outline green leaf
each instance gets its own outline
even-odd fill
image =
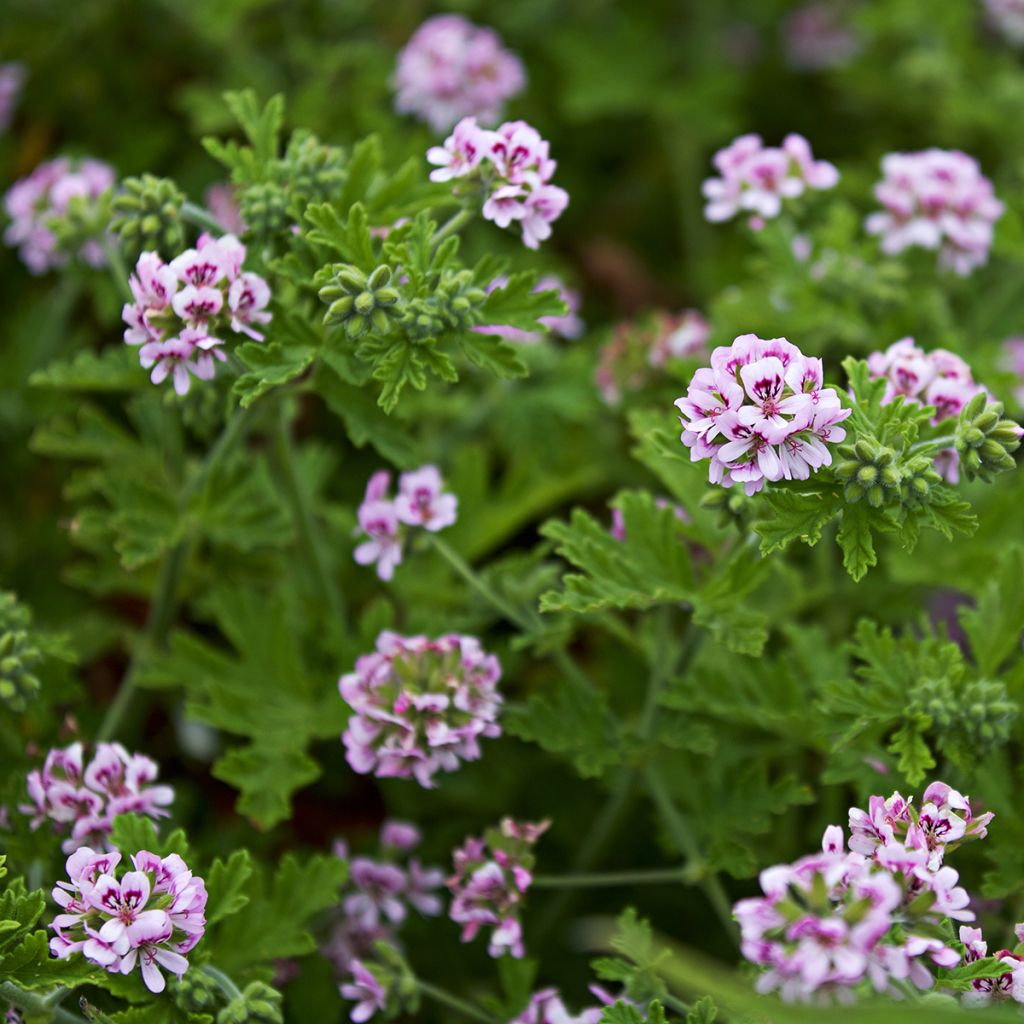
[[[547,329],[540,321],[541,317],[565,315],[567,308],[556,290],[534,291],[538,275],[532,271],[510,275],[505,285],[490,292],[479,309],[480,323],[491,325],[503,325],[515,327],[522,330],[543,332]]]
[[[189,849],[186,835],[181,828],[172,832],[163,839],[159,838],[155,824],[151,818],[133,813],[117,815],[114,820],[110,839],[113,845],[127,856],[145,850],[164,857],[174,852],[188,861]]]
[[[986,581],[978,594],[976,607],[960,609],[959,619],[970,641],[972,653],[981,675],[994,677],[1009,657],[1020,651],[1021,636],[1024,631],[1024,549],[1015,545],[1008,550],[1002,559],[995,575]]]
[[[911,785],[916,785],[924,779],[928,771],[935,766],[935,761],[922,734],[929,723],[925,718],[923,721],[907,722],[894,734],[889,744],[889,750],[898,756],[898,767]]]
[[[687,1013],[686,1024],[714,1024],[718,1017],[718,1009],[710,996],[704,996],[695,1002]]]
[[[252,863],[248,850],[235,850],[226,861],[219,859],[215,860],[206,878],[207,891],[209,895],[206,910],[207,925],[212,925],[240,911],[249,901],[249,897],[245,890],[253,871]]]
[[[140,368],[136,349],[123,345],[112,345],[98,351],[86,350],[78,352],[70,361],[55,362],[31,375],[29,382],[31,386],[59,391],[130,392],[146,385],[146,372]]]
[[[344,261],[352,264],[368,274],[377,264],[365,209],[360,202],[350,207],[325,203],[321,204],[310,204],[305,210],[305,219],[313,227],[308,233],[309,240],[314,244],[328,247],[341,256]]]
[[[237,378],[233,386],[234,392],[240,396],[240,405],[244,408],[270,391],[300,376],[313,363],[317,350],[314,344],[306,344],[292,340],[267,343],[247,342],[234,351],[249,370]]]
[[[527,365],[515,347],[497,336],[472,332],[464,332],[460,337],[460,343],[465,354],[474,365],[490,371],[500,378],[513,379],[526,377],[529,372]]]
[[[272,96],[262,108],[256,94],[251,88],[239,91],[230,91],[223,94],[225,102],[250,141],[256,160],[261,163],[269,162],[278,155],[279,139],[284,117],[284,97],[279,94]]]
[[[776,550],[782,550],[793,541],[799,540],[813,547],[820,540],[823,527],[836,515],[838,504],[834,495],[821,493],[803,494],[785,490],[771,490],[760,499],[765,515],[753,523],[753,529],[761,538],[761,551],[765,556]]]
[[[837,534],[837,542],[842,550],[844,567],[855,581],[861,580],[870,568],[878,564],[871,531],[871,519],[869,509],[864,503],[844,506],[840,527]]]
[[[604,1008],[599,1024],[644,1024],[644,1019],[636,1009],[630,1004],[620,1000],[611,1005]]]

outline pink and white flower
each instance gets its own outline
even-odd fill
[[[341,996],[356,1003],[350,1014],[350,1019],[357,1024],[361,1024],[373,1017],[376,1012],[385,1010],[387,1002],[387,990],[375,974],[359,960],[353,960],[351,964],[351,980],[340,987]]]
[[[509,1023],[512,1024],[599,1024],[603,1014],[603,1007],[598,1006],[588,1008],[575,1015],[569,1011],[562,1000],[560,992],[555,988],[546,988],[533,993],[526,1008]]]
[[[413,472],[402,474],[399,480],[399,491],[395,501],[395,510],[399,520],[409,526],[420,526],[431,532],[436,532],[455,523],[457,512],[457,499],[453,494],[443,493],[443,483],[440,472],[435,466],[427,465]]]

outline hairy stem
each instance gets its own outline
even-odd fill
[[[436,245],[447,237],[457,232],[473,218],[474,214],[472,210],[464,207],[449,218],[434,234],[432,240],[432,244]]]
[[[297,455],[293,446],[291,426],[285,403],[282,403],[274,447],[275,459],[298,536],[301,548],[322,596],[328,607],[333,622],[343,627],[347,619],[344,597],[324,557],[325,546],[306,493],[297,475]]]
[[[501,1024],[496,1018],[487,1012],[443,989],[437,987],[420,979],[416,979],[417,988],[422,995],[468,1018],[478,1021],[482,1024]]]
[[[202,967],[201,970],[216,983],[229,1002],[238,999],[242,999],[242,993],[235,982],[225,973],[219,969],[208,964]]]
[[[162,643],[177,608],[177,591],[187,563],[191,545],[188,540],[182,540],[167,554],[161,566],[143,633],[135,645],[130,661],[115,699],[111,703],[96,735],[96,742],[108,742],[116,733],[129,709],[135,695],[137,675],[146,656]],[[229,420],[199,468],[182,491],[179,503],[184,507],[205,483],[229,451],[238,443],[252,417],[251,410],[240,410]]]
[[[227,233],[227,229],[211,214],[204,208],[187,200],[182,206],[180,212],[182,220],[191,224],[222,235]]]
[[[5,1002],[31,1016],[52,1020],[56,1024],[84,1024],[84,1018],[59,1006],[50,1005],[46,998],[25,990],[12,982],[0,982],[0,1002]]]
[[[611,872],[600,872],[554,876],[550,875],[542,875],[534,876],[532,883],[533,888],[554,889],[579,889],[605,887],[621,887],[639,885],[653,885],[667,883],[683,883],[686,878],[686,870],[682,865],[674,868]]]
[[[948,435],[942,437],[918,442],[912,445],[908,450],[908,454],[929,453],[953,447],[955,445],[956,435]]]

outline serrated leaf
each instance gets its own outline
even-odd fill
[[[834,497],[828,494],[802,494],[791,491],[775,490],[764,495],[761,500],[766,514],[753,523],[753,529],[761,538],[761,551],[765,556],[776,550],[781,550],[797,539],[813,547],[820,540],[823,528],[836,515],[837,503]]]
[[[877,558],[872,537],[870,513],[865,503],[844,506],[840,527],[837,533],[837,542],[843,552],[843,564],[847,571],[855,581],[861,580],[870,568],[877,564]]]
[[[110,345],[98,351],[86,350],[79,352],[69,361],[56,362],[32,374],[29,381],[31,386],[59,391],[126,392],[133,391],[147,384],[145,371],[139,366],[137,350],[124,345]]]
[[[1024,550],[1016,546],[1007,551],[995,575],[986,582],[977,597],[975,608],[962,608],[959,613],[959,619],[969,639],[973,656],[982,676],[996,676],[1004,663],[1011,655],[1020,651],[1021,637],[1024,632]]]
[[[494,335],[466,332],[460,336],[461,346],[468,359],[476,366],[489,370],[499,377],[509,379],[526,377],[529,371],[526,363],[513,345]]]
[[[249,901],[249,897],[245,890],[253,871],[252,862],[248,850],[235,850],[227,860],[218,859],[214,861],[206,878],[208,900],[205,913],[208,927],[240,911]]]
[[[922,734],[925,724],[915,721],[904,724],[891,738],[888,749],[898,756],[898,767],[911,785],[916,785],[924,779],[928,771],[935,766],[935,761]]]
[[[307,234],[312,243],[333,249],[344,261],[352,264],[368,274],[373,270],[377,263],[365,208],[359,202],[349,208],[333,204],[310,204],[305,211],[305,219],[313,227]]]
[[[113,846],[120,850],[126,858],[132,854],[145,850],[164,857],[174,852],[187,861],[189,857],[189,848],[186,835],[182,829],[171,831],[163,840],[159,837],[156,826],[151,818],[133,813],[117,815],[114,819],[110,839]]]
[[[249,370],[237,378],[233,386],[234,392],[240,396],[240,405],[244,408],[270,391],[300,376],[312,363],[316,355],[316,348],[312,345],[297,343],[293,341],[275,341],[270,343],[247,342],[236,349],[236,354]]]
[[[600,1020],[600,1024],[644,1024],[644,1019],[633,1006],[620,1000],[604,1008]]]
[[[539,321],[541,317],[566,315],[567,308],[556,290],[534,291],[538,275],[534,272],[524,272],[510,275],[506,284],[490,292],[479,309],[480,323],[490,325],[502,325],[514,327],[527,331],[545,331],[546,327]]]

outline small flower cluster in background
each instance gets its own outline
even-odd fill
[[[130,857],[134,869],[115,875],[122,858],[119,852],[97,853],[85,846],[68,857],[66,868],[69,881],[58,881],[52,897],[62,910],[50,925],[55,934],[49,945],[54,956],[62,959],[77,953],[111,973],[130,974],[138,964],[145,985],[154,994],[163,991],[166,983],[161,968],[180,978],[189,967],[186,957],[205,933],[206,888],[202,879],[194,876],[180,856],[172,854],[165,859],[143,850]]]
[[[974,381],[969,365],[954,353],[941,349],[928,352],[916,346],[912,338],[904,338],[892,344],[883,352],[872,353],[868,358],[868,365],[873,378],[885,378],[887,383],[883,404],[891,402],[899,395],[912,404],[934,406],[936,411],[930,422],[937,424],[945,420],[955,419],[974,397],[987,390]],[[953,447],[936,455],[935,464],[937,471],[953,484],[959,481],[959,458]]]
[[[550,334],[565,339],[576,339],[582,335],[585,325],[579,314],[581,298],[578,292],[567,287],[561,279],[554,275],[547,275],[539,279],[534,289],[535,293],[551,290],[558,291],[560,299],[568,306],[568,313],[558,316],[544,316],[539,318],[538,322],[545,326]],[[506,340],[522,344],[535,344],[543,340],[546,334],[528,331],[506,325],[479,325],[471,329],[477,333],[499,336]],[[494,279],[487,288],[488,293],[508,285],[508,278],[503,275]]]
[[[83,744],[76,743],[64,748],[54,748],[48,753],[42,769],[30,772],[26,781],[30,803],[19,807],[20,812],[32,816],[31,826],[34,831],[48,820],[57,831],[70,833],[61,846],[65,853],[71,853],[81,846],[106,846],[116,815],[127,813],[143,814],[155,819],[169,816],[164,808],[174,800],[174,789],[165,785],[153,785],[158,775],[158,767],[154,761],[142,754],[131,754],[118,743],[99,743],[91,761],[85,765]]]
[[[887,154],[882,161],[883,180],[876,185],[874,195],[885,209],[871,214],[865,222],[866,230],[873,235],[880,235],[882,250],[887,254],[897,254],[912,246],[938,251],[939,266],[964,276],[986,263],[993,238],[993,227],[1005,207],[995,196],[992,184],[982,173],[976,160],[962,152],[933,148],[919,152]]]
[[[413,778],[425,788],[432,788],[437,771],[454,772],[462,762],[480,758],[480,739],[497,737],[502,733],[497,721],[503,700],[497,689],[501,671],[497,657],[485,652],[474,637],[450,634],[431,640],[424,636],[403,637],[387,630],[379,635],[375,652],[359,657],[354,670],[339,680],[340,695],[354,711],[343,737],[348,764],[359,774],[373,773],[379,777]]]
[[[38,165],[32,173],[14,184],[5,195],[4,208],[11,222],[2,236],[5,244],[17,248],[19,256],[30,272],[37,275],[65,265],[73,255],[92,267],[103,267],[106,262],[102,241],[106,218],[99,213],[101,200],[110,196],[116,180],[115,172],[108,164],[92,159],[74,160],[62,157]]]
[[[373,474],[368,483],[363,500],[358,510],[359,525],[354,535],[366,537],[354,550],[354,560],[361,565],[375,565],[379,579],[390,581],[396,567],[402,561],[406,536],[410,529],[423,528],[430,532],[437,532],[456,523],[457,497],[443,491],[444,485],[439,471],[435,466],[427,465],[413,471],[401,474],[398,483],[398,494],[390,498],[391,474],[383,470]]]
[[[0,63],[0,134],[5,133],[12,122],[22,88],[27,75],[25,65],[19,62]]]
[[[428,161],[437,167],[429,176],[437,182],[470,180],[480,186],[484,198],[482,210],[483,217],[504,229],[515,223],[519,226],[524,244],[533,250],[552,233],[551,224],[561,216],[569,202],[568,192],[550,182],[557,165],[549,156],[549,143],[532,127],[524,121],[505,122],[495,132],[482,128],[472,116],[460,120],[442,147],[431,147],[427,154]]]
[[[697,310],[687,310],[677,314],[658,311],[637,321],[623,321],[616,325],[611,338],[601,350],[595,376],[595,383],[604,401],[610,405],[618,404],[626,393],[640,390],[647,386],[656,375],[671,359],[690,359],[705,355],[711,326]]]
[[[704,212],[707,220],[717,222],[729,220],[741,212],[750,214],[749,226],[757,231],[766,220],[777,217],[782,211],[783,201],[798,198],[808,189],[825,190],[835,187],[839,179],[839,172],[830,162],[814,159],[809,142],[798,134],[788,134],[780,147],[766,147],[758,134],[746,134],[735,139],[731,144],[714,155],[713,162],[721,177],[706,179],[703,184],[703,193],[707,202]]]
[[[558,990],[554,988],[547,988],[533,993],[526,1008],[509,1023],[512,1024],[599,1024],[604,1011],[600,1006],[584,1009],[577,1015],[571,1014],[565,1005]]]
[[[816,72],[844,66],[856,56],[861,47],[860,39],[846,23],[844,7],[830,0],[813,0],[787,14],[783,26],[783,40],[787,62],[795,71]]]
[[[973,922],[968,893],[958,884],[958,872],[944,863],[946,855],[968,840],[985,838],[992,814],[974,815],[968,799],[939,781],[927,787],[919,810],[897,792],[888,798],[871,797],[868,809],[850,808],[848,849],[840,826],[831,826],[825,831],[821,853],[763,871],[759,879],[764,896],[737,902],[733,912],[741,927],[743,956],[766,969],[757,983],[761,992],[776,991],[787,1001],[804,1001],[830,994],[837,996],[867,980],[879,993],[898,994],[907,982],[923,990],[935,986],[934,967],[952,968],[961,962],[961,953],[939,936],[946,921]]]
[[[519,912],[525,895],[532,882],[533,846],[550,824],[546,821],[534,824],[517,822],[505,817],[498,828],[489,830],[482,839],[471,837],[453,853],[454,873],[447,883],[453,897],[449,912],[451,919],[462,926],[462,942],[472,941],[483,926],[492,928],[487,950],[492,957],[499,957],[507,953],[516,958],[525,956]]]
[[[984,0],[985,13],[989,22],[1007,42],[1014,46],[1024,46],[1024,0]]]
[[[241,335],[260,342],[264,336],[257,328],[269,322],[272,316],[266,309],[271,294],[268,285],[260,275],[242,270],[247,248],[232,234],[216,239],[206,233],[199,238],[196,248],[187,250],[166,264],[155,251],[141,254],[129,283],[135,301],[124,306],[122,317],[127,326],[123,341],[139,348],[141,366],[151,370],[151,380],[156,385],[171,377],[175,391],[182,396],[190,390],[190,375],[203,380],[213,379],[216,359],[224,363],[226,340],[218,335]]]
[[[521,91],[525,84],[525,72],[519,59],[505,48],[498,34],[491,29],[477,26],[458,15],[439,15],[428,19],[418,28],[399,55],[394,84],[397,91],[395,103],[398,112],[412,114],[439,132],[447,130],[463,117],[475,117],[486,124],[500,119],[504,103]]]
[[[731,346],[720,346],[711,353],[711,366],[697,370],[685,396],[676,401],[683,429],[681,440],[690,449],[692,462],[710,458],[709,480],[726,487],[741,482],[748,496],[760,491],[766,480],[807,479],[811,473],[833,462],[829,445],[845,440],[845,430],[837,425],[851,413],[841,408],[838,392],[823,386],[822,360],[804,356],[797,347],[785,339],[764,340],[750,334],[738,337]]]
[[[413,824],[389,819],[383,823],[380,833],[380,852],[377,858],[351,856],[349,877],[339,910],[339,918],[321,951],[335,966],[340,975],[352,971],[354,962],[372,956],[375,942],[383,941],[397,946],[401,928],[411,909],[426,917],[437,917],[442,911],[442,901],[436,893],[444,885],[444,872],[438,867],[424,867],[417,858],[409,856],[420,844],[422,836]],[[335,846],[336,855],[349,860],[348,845],[340,840]]]

